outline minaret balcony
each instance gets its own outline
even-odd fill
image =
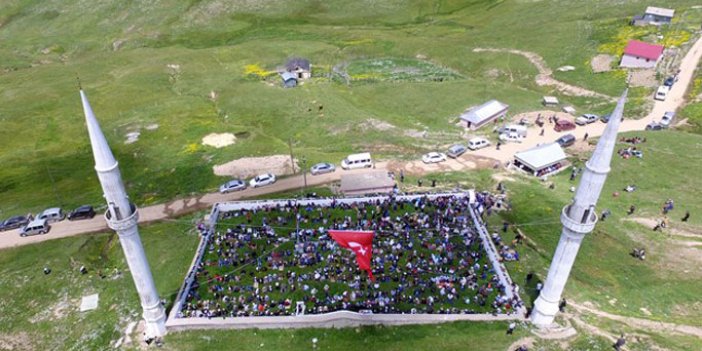
[[[561,215],[561,222],[563,226],[573,231],[578,233],[585,234],[592,232],[596,223],[598,219],[593,207],[591,212],[587,214],[587,216],[582,222],[580,219],[576,220],[572,219],[569,215],[571,204],[563,208]]]
[[[136,226],[138,221],[138,212],[136,206],[132,203],[130,203],[131,210],[131,214],[126,218],[120,220],[112,218],[112,212],[108,209],[105,214],[105,218],[109,227],[114,230],[118,232],[123,231],[129,228]]]

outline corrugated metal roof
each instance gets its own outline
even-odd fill
[[[675,10],[673,9],[661,8],[652,6],[648,6],[645,12],[645,13],[654,15],[666,17],[671,17],[671,19],[674,15]]]
[[[509,107],[509,106],[496,100],[491,100],[487,102],[464,113],[460,117],[461,119],[475,124],[479,124],[484,121],[490,118],[500,114],[506,111]]]
[[[283,81],[287,81],[291,79],[293,79],[297,80],[297,75],[293,73],[289,72],[284,72],[280,74]]]
[[[566,159],[566,156],[560,145],[556,143],[552,143],[541,145],[525,151],[516,153],[514,157],[522,163],[536,171],[555,163]]]
[[[651,44],[635,40],[630,40],[624,51],[624,54],[634,56],[640,57],[652,60],[657,60],[662,54],[664,50],[664,47],[659,45]]]

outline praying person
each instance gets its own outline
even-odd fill
[[[622,347],[627,343],[623,334],[621,334],[621,335],[617,340],[613,346],[613,347],[616,351],[620,351]]]

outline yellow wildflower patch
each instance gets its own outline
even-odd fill
[[[690,32],[682,30],[674,30],[667,32],[664,36],[664,38],[661,43],[663,45],[666,47],[671,47],[673,46],[678,47],[685,43],[689,41],[691,34]]]
[[[614,41],[602,44],[598,48],[598,52],[620,56],[623,52],[627,44],[631,40],[637,40],[651,33],[651,29],[647,27],[629,26],[621,27],[617,33],[612,39]]]
[[[269,71],[267,71],[259,65],[257,64],[249,64],[244,67],[244,75],[250,77],[258,78],[260,79],[265,78],[270,75],[275,74],[275,72]]]
[[[195,143],[190,143],[185,146],[183,150],[183,153],[190,154],[192,154],[198,151],[200,147],[199,148],[199,144]]]
[[[376,73],[363,73],[361,74],[351,75],[351,79],[354,80],[379,80],[383,78],[384,77],[380,74]]]

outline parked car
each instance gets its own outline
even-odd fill
[[[25,237],[30,235],[45,234],[49,232],[50,226],[47,219],[41,219],[37,218],[29,223],[21,229],[20,234],[21,237]]]
[[[557,132],[567,131],[572,130],[576,128],[576,125],[572,122],[568,120],[564,119],[560,119],[555,123],[554,130]]]
[[[324,162],[325,163],[320,163],[316,164],[311,167],[310,171],[312,175],[316,175],[335,172],[335,167],[333,164]]]
[[[670,87],[668,86],[662,85],[664,86],[660,86],[657,90],[654,97],[655,100],[664,101],[666,98],[670,90]]]
[[[341,165],[342,169],[348,170],[352,169],[361,168],[369,168],[373,167],[372,157],[370,153],[360,153],[358,154],[353,154],[349,155],[341,161]]]
[[[95,216],[95,212],[92,206],[88,205],[84,205],[77,208],[68,214],[68,219],[72,221],[74,220],[85,219],[90,219],[94,217]]]
[[[433,163],[438,163],[446,161],[446,155],[442,153],[436,152],[431,152],[422,156],[422,160],[423,162],[428,164]]]
[[[55,207],[54,208],[50,208],[43,211],[37,218],[40,219],[46,219],[48,223],[62,221],[66,216],[62,210],[61,208]]]
[[[254,178],[250,180],[250,186],[254,188],[260,187],[272,184],[276,182],[276,176],[270,173],[266,173],[257,176]]]
[[[2,231],[20,228],[26,226],[32,219],[31,215],[26,216],[15,216],[11,217],[4,221],[0,222],[0,231]]]
[[[503,141],[504,142],[514,142],[521,143],[523,139],[523,138],[520,134],[512,132],[508,133],[504,133],[499,136],[499,140]]]
[[[560,146],[564,148],[570,146],[574,144],[576,140],[575,136],[571,134],[567,134],[558,138],[555,142],[559,144]]]
[[[669,127],[673,120],[675,116],[675,112],[671,111],[667,111],[669,112],[665,112],[659,123],[662,127],[667,128]]]
[[[472,150],[477,150],[486,147],[490,145],[490,141],[484,138],[480,137],[475,137],[477,138],[470,139],[468,143],[468,148]]]
[[[575,123],[578,125],[584,125],[596,122],[599,118],[600,117],[594,114],[584,114],[576,118]]]
[[[526,126],[518,124],[510,124],[496,129],[497,133],[499,134],[516,133],[522,136],[522,137],[526,137],[527,135],[527,130],[528,130]]]
[[[645,130],[660,130],[664,128],[658,123],[656,122],[650,122],[645,128]]]
[[[600,121],[604,123],[608,123],[610,119],[611,115],[612,114],[606,114],[602,116],[601,115]]]
[[[246,189],[247,186],[245,182],[239,179],[234,179],[222,184],[219,188],[219,192],[223,194],[235,191],[240,191]]]
[[[671,76],[667,78],[666,78],[663,85],[666,86],[671,87],[673,86],[676,81],[677,83],[678,77],[676,76]]]
[[[465,145],[459,144],[455,144],[448,148],[447,154],[448,157],[455,158],[459,157],[461,155],[467,151],[467,147]]]

